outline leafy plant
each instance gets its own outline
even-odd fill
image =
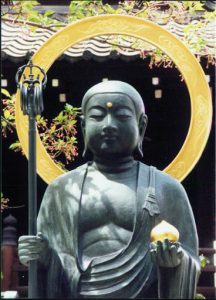
[[[77,122],[77,118],[80,113],[80,109],[72,106],[67,103],[64,108],[51,122],[51,124],[48,124],[48,121],[42,117],[38,116],[37,119],[37,124],[39,131],[40,136],[44,146],[47,150],[51,157],[56,161],[57,158],[62,158],[66,165],[67,164],[75,159],[78,154],[78,149],[76,136],[77,132],[76,126]]]
[[[202,254],[199,256],[200,260],[201,267],[202,269],[206,267],[206,265],[210,263],[210,261],[206,258],[208,257],[206,257]]]
[[[202,294],[198,293],[195,295],[195,299],[206,299],[206,297]]]
[[[50,122],[42,116],[37,116],[36,119],[38,131],[42,142],[45,148],[51,157],[58,164],[63,168],[70,162],[73,161],[78,154],[78,149],[76,136],[77,132],[76,123],[77,125],[77,118],[80,113],[80,108],[74,107],[69,104],[66,104],[63,110],[52,120]],[[2,100],[3,104],[3,113],[1,117],[2,134],[5,139],[9,134],[14,133],[16,128],[15,119],[15,95],[11,95],[6,89],[2,89],[2,94],[7,97]],[[10,149],[16,152],[22,151],[21,145],[18,140],[10,145],[9,149]]]
[[[7,97],[2,100],[4,106],[3,110],[3,114],[1,116],[1,121],[2,131],[3,137],[7,137],[8,132],[9,133],[13,133],[14,132],[15,122],[15,97],[10,95],[10,94],[7,90],[2,88],[1,91],[2,95],[3,95]]]
[[[2,214],[3,210],[7,208],[8,206],[9,199],[4,197],[2,191],[1,194],[1,212]]]
[[[206,256],[205,256],[202,254],[199,256],[201,269],[205,268],[207,264],[208,264],[210,263]],[[197,293],[195,295],[195,299],[206,299],[206,298],[203,294]]]

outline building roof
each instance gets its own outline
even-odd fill
[[[86,40],[68,49],[61,58],[65,58],[73,62],[82,58],[86,59],[93,58],[99,61],[109,58],[121,57],[126,60],[129,60],[140,56],[141,51],[143,50],[151,52],[154,48],[152,45],[146,43],[145,49],[139,47],[135,48],[132,46],[131,39],[126,37],[122,39],[119,45],[117,46],[112,36],[104,36],[102,37],[95,37],[90,40]],[[29,30],[28,26],[19,26],[10,22],[2,21],[2,27],[1,31],[2,43],[1,49],[2,53],[2,59],[6,58],[17,61],[24,60],[31,53],[35,53],[48,38],[52,36],[55,32],[52,30],[41,28],[37,28],[35,32]],[[202,48],[194,47],[194,43],[187,43],[195,55],[202,56],[215,56],[215,22],[209,22],[196,33],[197,40],[202,38],[205,42],[205,46]],[[171,20],[166,24],[160,26],[172,33],[184,42],[188,39],[189,36],[186,37],[185,29],[188,24],[181,24]],[[193,20],[190,24],[196,25],[199,20]]]

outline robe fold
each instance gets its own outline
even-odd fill
[[[99,257],[92,258],[87,266],[83,267],[81,253],[79,246],[79,215],[82,193],[82,187],[88,174],[88,166],[84,165],[57,178],[53,183],[49,185],[45,193],[38,216],[38,232],[42,232],[48,239],[50,243],[50,252],[48,268],[39,268],[39,273],[41,297],[52,298],[159,298],[175,299],[182,298],[190,299],[194,297],[200,270],[198,252],[198,242],[194,217],[186,194],[181,184],[166,174],[153,167],[147,166],[139,162],[137,184],[136,207],[133,230],[131,238],[126,246],[116,252]],[[150,230],[163,219],[175,226],[180,232],[180,242],[183,249],[183,258],[181,264],[174,268],[159,268],[152,263],[150,253]],[[142,184],[144,176],[149,176],[149,183],[146,188]]]

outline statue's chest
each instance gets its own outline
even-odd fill
[[[106,224],[113,223],[119,226],[129,230],[133,230],[133,225],[134,217],[136,209],[136,177],[121,178],[118,182],[116,179],[108,178],[99,174],[98,174],[93,177],[87,178],[84,188],[82,197],[81,206],[81,223],[84,231],[98,227]]]

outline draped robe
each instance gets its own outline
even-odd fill
[[[189,299],[194,297],[200,270],[198,251],[198,242],[194,217],[185,191],[182,185],[174,179],[153,167],[147,166],[139,162],[138,167],[137,198],[133,230],[131,238],[126,246],[111,254],[93,258],[85,268],[82,265],[81,251],[79,249],[79,214],[81,203],[83,185],[88,174],[88,168],[86,164],[61,176],[48,186],[42,202],[38,217],[38,231],[43,233],[48,238],[50,245],[48,268],[40,266],[38,272],[40,296],[48,298],[162,298],[174,299],[185,298]],[[183,249],[183,257],[180,265],[174,268],[161,268],[152,263],[150,255],[150,230],[163,219],[175,226],[180,232],[180,242]],[[147,187],[142,186],[143,176],[149,176],[149,183]]]

